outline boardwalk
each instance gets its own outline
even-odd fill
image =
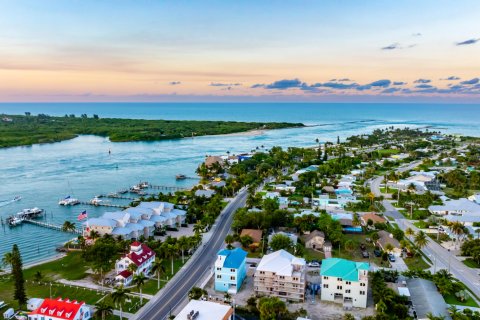
[[[153,185],[149,185],[150,188],[160,190],[180,191],[190,190],[189,189],[189,188],[173,186],[167,186]]]
[[[80,229],[68,230],[63,230],[63,227],[60,225],[58,225],[46,222],[29,219],[25,219],[24,222],[40,226],[45,228],[66,232],[77,234],[82,234],[82,232]]]
[[[116,208],[125,209],[129,207],[128,205],[118,205],[106,203],[95,203],[95,204],[90,202],[80,201],[80,204],[85,205],[98,206],[105,207],[109,207]]]

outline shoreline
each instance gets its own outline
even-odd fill
[[[57,254],[51,257],[32,262],[27,263],[23,265],[22,269],[24,270],[29,269],[33,267],[48,263],[54,261],[58,260],[65,257],[67,254],[68,253],[64,253],[60,254]],[[0,272],[0,275],[5,275],[10,273],[11,271],[10,267],[5,269],[1,269],[4,271]]]

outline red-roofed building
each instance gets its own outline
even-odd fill
[[[90,308],[83,302],[79,302],[75,300],[71,301],[67,299],[58,298],[56,299],[44,299],[43,303],[35,310],[28,314],[28,320],[86,320],[91,319],[92,314]]]
[[[144,275],[148,275],[150,272],[156,255],[155,252],[146,245],[136,241],[130,245],[130,252],[117,261],[115,266],[117,275],[115,279],[116,279],[117,284],[127,286],[131,283],[135,274],[143,273]],[[127,270],[130,264],[135,264],[137,267],[136,271],[133,273]]]

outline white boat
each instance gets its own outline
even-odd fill
[[[21,200],[23,198],[20,196],[15,196],[12,201],[14,202],[17,201]]]
[[[97,206],[103,201],[104,200],[102,200],[96,196],[97,197],[94,197],[91,201],[90,199],[90,204]]]
[[[15,217],[10,217],[7,221],[10,227],[11,226],[16,226],[22,223],[22,222],[26,219],[22,217],[13,216]]]
[[[60,205],[67,206],[71,206],[79,204],[80,202],[79,200],[71,197],[72,196],[68,196],[61,200],[60,200],[58,204]]]

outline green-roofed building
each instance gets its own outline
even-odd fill
[[[322,261],[321,274],[322,281],[321,292],[321,299],[327,301],[342,303],[346,308],[351,307],[357,307],[366,308],[367,304],[368,276],[370,265],[364,262],[358,262],[337,258],[329,258]]]

